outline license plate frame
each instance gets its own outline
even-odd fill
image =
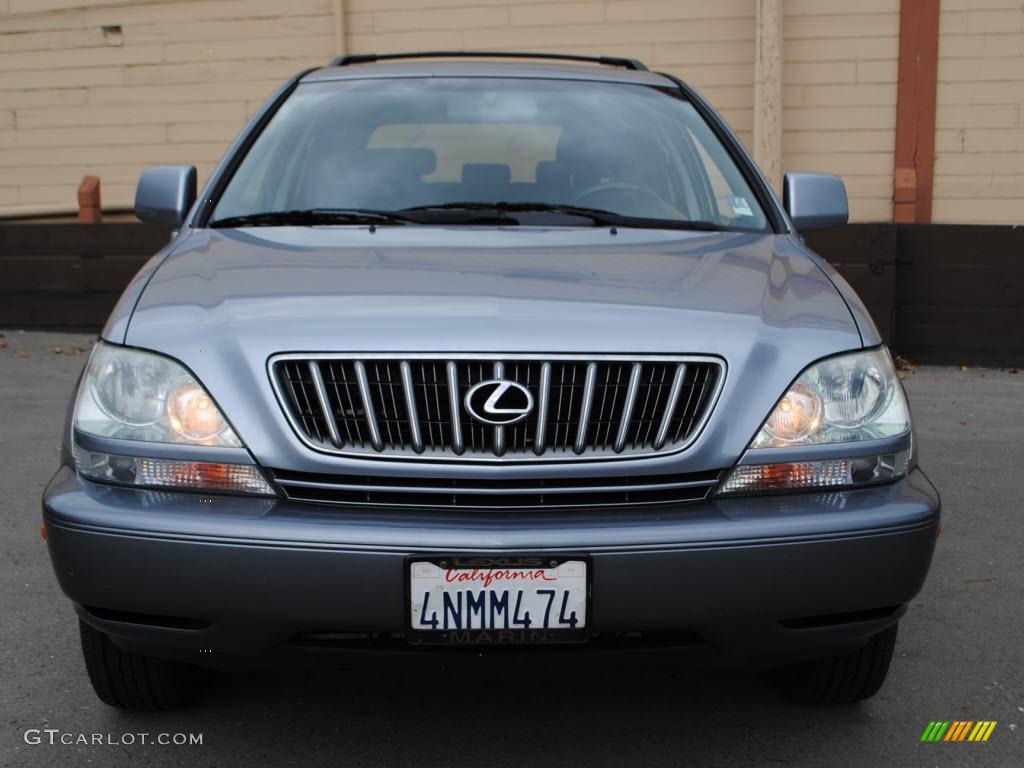
[[[467,554],[450,555],[416,554],[404,558],[404,610],[407,641],[413,645],[456,646],[581,644],[590,640],[592,631],[593,563],[589,556],[580,554],[526,554],[479,555]],[[578,629],[496,629],[432,630],[413,627],[412,615],[412,564],[429,562],[443,569],[471,570],[485,568],[556,568],[570,561],[582,561],[585,567],[585,625]]]

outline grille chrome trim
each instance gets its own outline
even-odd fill
[[[372,446],[379,452],[384,449],[378,422],[376,416],[364,363],[358,359],[354,365],[360,394],[367,424],[370,433]]]
[[[502,426],[494,426],[493,446],[494,445],[493,451],[496,456],[503,456],[506,450],[505,435],[505,428]],[[494,379],[503,379],[505,374],[504,364],[500,361],[493,363],[493,375]]]
[[[624,407],[619,428],[613,449],[617,453],[621,453],[625,446],[639,388],[640,378],[642,371],[642,363],[637,362],[633,365],[630,376],[626,397],[626,403]],[[666,412],[671,413],[674,407],[674,401],[670,400],[670,404]]]
[[[595,493],[625,490],[635,491],[658,490],[671,490],[689,488],[709,488],[719,483],[718,479],[659,483],[647,483],[624,486],[617,485],[574,487],[558,487],[548,486],[499,488],[460,486],[456,489],[462,493],[493,495],[564,494],[578,493],[582,490]],[[429,493],[437,493],[444,490],[434,486],[403,485],[399,486],[387,484],[388,478],[382,478],[381,484],[353,484],[342,482],[323,482],[277,478],[276,482],[284,488],[312,488],[388,492]]]
[[[319,363],[314,360],[309,360],[309,367],[315,390],[321,409],[325,417],[326,424],[332,443],[339,448],[344,446],[339,432],[336,418],[332,407],[330,407],[322,374]]]
[[[551,362],[544,362],[541,367],[539,388],[537,425],[535,432],[535,441],[534,452],[538,457],[544,453],[546,446],[546,434],[548,423],[548,415],[551,379]]]
[[[331,505],[409,507],[433,509],[452,508],[471,508],[493,510],[512,510],[566,508],[630,507],[654,505],[677,505],[703,500],[719,482],[721,471],[714,471],[675,475],[607,476],[593,478],[562,478],[509,481],[478,479],[456,479],[313,474],[271,469],[274,481],[291,501]]]
[[[459,395],[459,385],[457,364],[453,361],[447,361],[446,370],[448,385],[450,416],[450,422],[452,426],[452,441],[454,454],[461,456],[464,452],[464,446],[461,421],[459,415],[461,407]]]
[[[400,369],[407,412],[413,448],[417,454],[422,453],[424,449],[416,403],[413,387],[411,366],[408,361],[403,360],[400,365]]]
[[[665,443],[669,429],[671,425],[671,415],[677,406],[679,397],[686,372],[686,368],[685,364],[680,364],[676,369],[669,396],[669,403],[665,410],[662,420],[655,438],[654,445],[656,450],[660,449]]]
[[[267,365],[269,380],[290,426],[305,445],[318,452],[359,458],[496,463],[625,459],[674,454],[686,449],[702,432],[723,389],[727,368],[724,361],[714,356],[613,354],[357,353],[280,353],[269,358]],[[519,382],[535,396],[536,416],[508,427],[478,425],[466,412],[462,399],[472,386],[493,376]],[[327,406],[323,405],[304,371],[311,363],[321,373]],[[332,415],[341,445],[329,434]]]
[[[577,454],[582,454],[586,448],[586,442],[595,391],[597,370],[597,363],[591,361],[587,366],[585,378],[583,397],[578,429],[574,449]]]

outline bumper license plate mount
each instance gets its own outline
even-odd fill
[[[580,555],[460,555],[414,555],[406,558],[405,566],[407,638],[411,644],[456,646],[473,645],[530,645],[586,642],[590,636],[592,570],[590,557]]]

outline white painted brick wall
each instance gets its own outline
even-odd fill
[[[0,0],[0,207],[75,204],[75,187],[82,174],[100,175],[105,205],[131,205],[134,179],[147,164],[196,163],[207,174],[245,120],[279,83],[300,69],[327,62],[334,53],[332,0]],[[450,48],[550,50],[636,57],[691,82],[717,106],[747,144],[751,143],[754,60],[755,0],[345,0],[349,52]],[[785,0],[783,169],[837,172],[847,181],[853,220],[890,220],[898,48],[899,0]],[[942,0],[935,206],[935,221],[1019,222],[1024,214],[1024,13],[1020,0]],[[100,30],[105,23],[123,25],[123,46],[110,46]]]
[[[786,0],[784,7],[783,165],[784,171],[819,171],[840,174],[847,184],[853,221],[891,221],[894,153],[899,22],[899,0]]]
[[[1018,0],[942,0],[940,20],[939,67],[937,102],[937,123],[933,215],[935,221],[1014,224],[1024,223],[1024,5]]]
[[[131,206],[136,178],[146,166],[164,163],[196,163],[204,180],[251,112],[253,104],[265,100],[282,81],[302,69],[327,62],[335,51],[331,0],[202,0],[162,2],[95,0],[7,0],[0,5],[0,209],[42,206],[76,207],[76,187],[85,174],[100,176],[104,207]],[[123,45],[110,45],[102,33],[102,25],[123,25]]]

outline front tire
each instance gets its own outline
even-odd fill
[[[155,711],[173,709],[187,706],[199,698],[206,686],[208,674],[198,666],[141,655],[124,650],[115,645],[107,635],[79,620],[81,646],[87,672],[93,688],[99,699],[109,706],[128,710]]]
[[[893,654],[899,624],[895,624],[882,632],[872,637],[864,647],[850,653],[786,665],[769,673],[771,678],[784,696],[794,702],[815,705],[838,705],[851,704],[871,697],[877,693],[886,678]]]

